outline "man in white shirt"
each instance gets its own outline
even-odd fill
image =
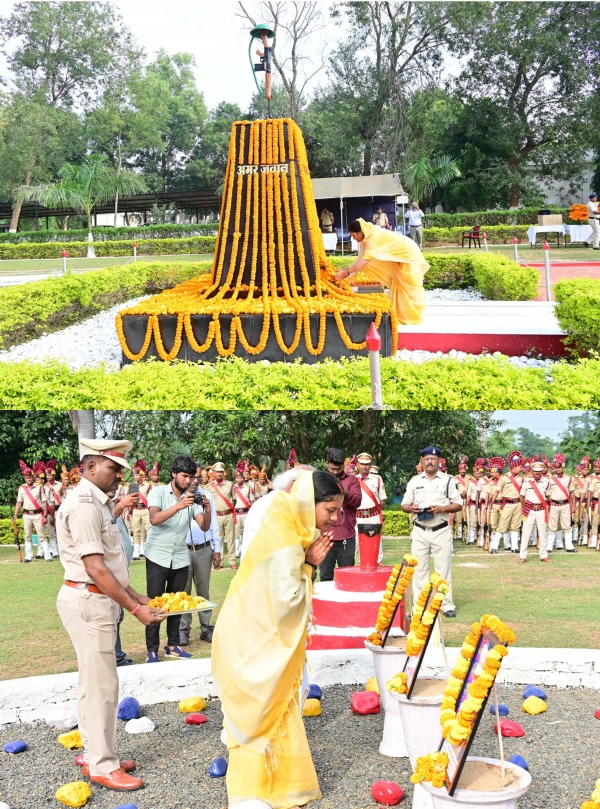
[[[535,461],[531,467],[532,477],[524,480],[520,490],[520,498],[525,518],[523,522],[520,547],[520,563],[525,563],[527,559],[528,547],[533,528],[537,526],[540,562],[550,562],[547,551],[546,542],[546,532],[548,516],[548,510],[547,495],[551,480],[543,477],[544,464]]]
[[[373,224],[374,224],[384,229],[389,229],[389,222],[387,214],[379,207],[373,216]]]
[[[424,214],[415,200],[405,214],[405,219],[408,219],[410,230],[410,238],[422,249],[423,226],[422,219]]]
[[[600,249],[600,212],[598,208],[597,194],[593,191],[589,196],[589,200],[587,204],[589,225],[591,226],[593,238],[593,249],[597,250]]]
[[[199,486],[202,468],[198,465],[193,482],[190,486],[189,491],[199,491],[209,500],[211,517],[210,526],[207,531],[202,531],[197,522],[191,521],[186,541],[189,554],[189,563],[188,575],[185,591],[191,595],[193,582],[197,595],[209,600],[209,585],[212,565],[216,568],[220,567],[221,561],[221,543],[216,508],[213,495],[207,490]],[[212,613],[208,611],[198,612],[200,624],[200,639],[212,643],[213,628],[210,623]],[[189,638],[193,615],[189,613],[181,616],[179,630],[180,635],[179,646],[189,646]]]

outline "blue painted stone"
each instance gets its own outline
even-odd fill
[[[135,805],[131,803],[126,803],[128,804],[124,804],[117,806],[119,807],[115,807],[115,809],[137,809],[139,808]]]
[[[504,717],[509,715],[509,708],[505,705],[499,703],[498,708],[499,716]],[[495,716],[495,707],[492,703],[489,707],[489,711],[492,716]]]
[[[228,765],[226,759],[222,757],[218,757],[210,766],[208,771],[210,776],[216,778],[225,776],[227,769]]]
[[[4,746],[4,752],[12,754],[17,754],[23,752],[27,749],[27,742],[20,740],[16,741],[10,742]]]
[[[510,762],[515,764],[523,769],[528,770],[528,766],[524,758],[518,754],[515,754],[510,758]]]
[[[137,699],[130,697],[126,697],[118,704],[118,711],[117,715],[120,720],[127,721],[133,719],[138,719],[140,716],[140,705]]]
[[[547,696],[545,692],[540,688],[534,685],[529,685],[523,693],[523,698],[526,699],[531,696],[534,696],[544,700],[546,700]]]
[[[319,686],[315,684],[311,684],[309,688],[308,699],[312,699],[312,698],[320,700],[322,697],[322,690]]]

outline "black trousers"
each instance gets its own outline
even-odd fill
[[[188,566],[178,569],[166,568],[146,558],[146,568],[147,594],[150,599],[165,593],[182,592],[185,588],[188,576]],[[166,619],[168,646],[179,646],[179,638],[180,616],[173,616]],[[160,641],[160,624],[146,626],[146,643],[148,652],[158,652]]]
[[[320,572],[320,581],[332,581],[334,577],[334,570],[336,566],[336,561],[338,567],[347,567],[355,565],[356,540],[355,536],[344,540],[336,540],[319,568]]]

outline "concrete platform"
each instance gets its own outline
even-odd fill
[[[534,350],[545,357],[558,358],[568,355],[563,342],[565,336],[556,319],[554,302],[456,301],[432,303],[428,305],[423,323],[417,326],[398,326],[398,349],[441,351],[445,353],[454,349],[474,354],[499,352],[512,356],[519,356]]]

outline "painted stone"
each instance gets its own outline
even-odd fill
[[[130,803],[126,803],[128,804],[122,804],[114,808],[117,809],[138,809],[137,805]]]
[[[133,697],[126,697],[121,700],[118,706],[118,710],[117,715],[119,720],[128,721],[134,719],[138,719],[140,716],[140,705],[137,699]]]
[[[517,754],[515,754],[510,758],[510,762],[515,764],[523,769],[528,770],[528,766],[527,763],[523,757]]]
[[[376,714],[380,712],[381,708],[379,695],[374,692],[365,692],[356,692],[352,695],[351,702],[351,709],[352,713],[360,715]]]
[[[500,717],[505,717],[510,713],[509,709],[506,705],[500,704],[498,706],[498,710]],[[495,707],[493,704],[489,706],[489,713],[493,716],[495,716]]]
[[[91,789],[88,783],[81,781],[66,784],[57,790],[55,798],[64,805],[70,807],[80,807],[84,806],[92,795]]]
[[[600,720],[600,709],[598,709],[594,714],[596,718]]]
[[[547,711],[547,705],[544,700],[536,696],[530,696],[522,703],[522,711],[531,715],[536,715]]]
[[[199,725],[203,724],[207,722],[207,718],[204,714],[200,713],[191,713],[186,716],[185,721],[186,724],[195,725]]]
[[[381,804],[393,806],[397,805],[402,799],[404,796],[404,792],[400,786],[394,782],[390,781],[378,781],[372,786],[371,793],[374,800]]]
[[[308,717],[321,715],[322,712],[320,700],[316,699],[306,699],[303,709],[303,715]]]
[[[10,809],[10,805],[4,802],[0,802],[0,809]]]
[[[20,740],[7,743],[4,747],[4,752],[11,754],[17,754],[23,752],[27,749],[27,742]]]
[[[77,729],[69,733],[60,734],[57,739],[59,743],[68,749],[75,749],[83,747],[81,738],[80,733]]]
[[[314,684],[309,685],[309,690],[307,698],[310,699],[316,699],[320,700],[322,697],[322,690],[319,685]]]
[[[368,681],[365,687],[365,691],[377,693],[379,696],[380,692],[376,677],[371,677]]]
[[[207,700],[203,697],[192,697],[180,701],[179,706],[180,712],[185,713],[201,712],[207,707]]]
[[[524,735],[524,729],[519,723],[506,719],[502,719],[500,722],[500,732],[503,737],[520,737]],[[496,722],[494,725],[494,732],[498,733],[497,724]]]
[[[544,690],[534,685],[529,685],[525,690],[522,695],[525,700],[531,696],[546,700],[547,696]]]
[[[148,717],[144,716],[137,719],[132,719],[127,722],[125,726],[125,731],[131,734],[147,733],[155,730],[155,723]]]
[[[210,766],[208,771],[210,776],[214,778],[221,777],[225,776],[227,769],[228,765],[226,759],[222,757],[218,757],[218,758],[214,760]]]
[[[45,716],[45,723],[56,731],[63,732],[69,731],[77,727],[78,721],[76,712],[59,708],[49,711]]]

